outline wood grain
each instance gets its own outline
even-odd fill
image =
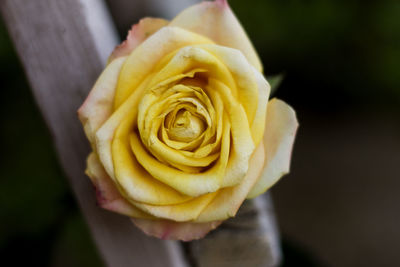
[[[25,70],[36,100],[52,135],[59,158],[97,245],[107,265],[119,267],[130,266],[185,266],[178,242],[162,241],[146,236],[134,227],[128,218],[105,211],[96,206],[93,189],[88,179],[84,174],[86,156],[89,152],[89,146],[77,117],[76,111],[86,96],[103,67],[106,58],[118,41],[102,1],[72,0],[0,0],[0,9]]]
[[[270,195],[266,194],[255,199],[245,201],[235,217],[224,222],[217,230],[210,233],[206,238],[191,242],[188,246],[190,257],[197,267],[240,267],[244,266],[259,267],[274,267],[279,265],[281,261],[281,253],[279,240],[279,236],[272,203]]]

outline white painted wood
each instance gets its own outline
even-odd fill
[[[195,4],[202,1],[198,0],[147,0],[148,3],[151,8],[152,12],[156,14],[162,14],[164,18],[170,20],[172,19],[179,13],[184,9]]]
[[[105,65],[110,54],[118,43],[119,43],[119,39],[107,7],[104,1],[94,0],[81,0],[80,2],[83,8],[82,12],[85,16],[86,24],[93,39],[93,42],[97,50],[99,56],[103,65]]]
[[[78,201],[80,207],[89,225],[91,232],[104,260],[108,266],[122,267],[129,266],[154,266],[173,267],[186,265],[178,243],[170,241],[161,241],[144,235],[132,225],[128,218],[102,210],[95,205],[95,194],[88,178],[84,176],[85,159],[89,152],[89,146],[77,117],[76,111],[86,96],[103,67],[106,58],[118,41],[112,23],[102,0],[0,0],[0,9],[25,70],[36,100],[53,137],[60,161]]]

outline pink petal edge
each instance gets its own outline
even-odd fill
[[[168,24],[168,21],[160,18],[153,18],[148,17],[141,19],[138,23],[133,25],[129,31],[126,40],[116,47],[110,56],[108,62],[110,62],[116,58],[129,55],[132,51],[146,39],[155,32]]]
[[[215,221],[204,223],[182,222],[178,222],[167,220],[156,220],[140,219],[132,218],[132,222],[139,228],[148,235],[149,235],[165,240],[174,240],[189,241],[202,238],[209,232],[214,229],[218,227],[223,221]]]
[[[87,168],[86,173],[90,178],[94,187],[95,187],[97,204],[104,209],[119,213],[128,216],[133,216],[143,218],[152,218],[152,216],[143,212],[132,205],[122,196],[116,187],[114,183],[105,171],[96,155],[93,153],[91,153],[88,158],[87,163]]]

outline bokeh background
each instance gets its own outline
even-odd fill
[[[359,0],[250,0],[246,1],[230,0],[231,6],[247,31],[262,59],[266,75],[284,73],[285,77],[275,96],[285,100],[296,109],[300,125],[293,155],[291,173],[282,179],[272,190],[281,232],[285,266],[400,266],[400,207],[400,0],[367,1]],[[101,262],[53,150],[50,135],[35,104],[23,71],[2,21],[0,27],[1,114],[0,119],[1,170],[0,189],[0,259],[15,266],[102,266]],[[108,3],[121,36],[125,36],[129,26],[144,15],[157,16],[163,6],[154,7],[156,1],[150,1],[139,8],[132,6],[118,13],[119,7],[128,1],[115,0]]]

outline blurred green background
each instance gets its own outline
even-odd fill
[[[284,266],[400,266],[397,254],[400,243],[398,204],[400,200],[399,192],[400,132],[400,0],[369,1],[311,0],[253,0],[249,1],[229,0],[231,6],[247,31],[264,63],[266,75],[284,73],[286,77],[275,95],[291,104],[296,109],[301,126],[293,155],[292,173],[286,177],[272,190],[282,234],[285,259]],[[51,141],[51,137],[35,104],[23,71],[3,23],[0,26],[1,89],[1,139],[0,219],[0,257],[14,266],[101,266],[101,262],[58,163]],[[118,20],[115,7],[119,1],[108,1],[121,35],[125,37],[128,26]],[[138,19],[133,17],[129,25]]]

